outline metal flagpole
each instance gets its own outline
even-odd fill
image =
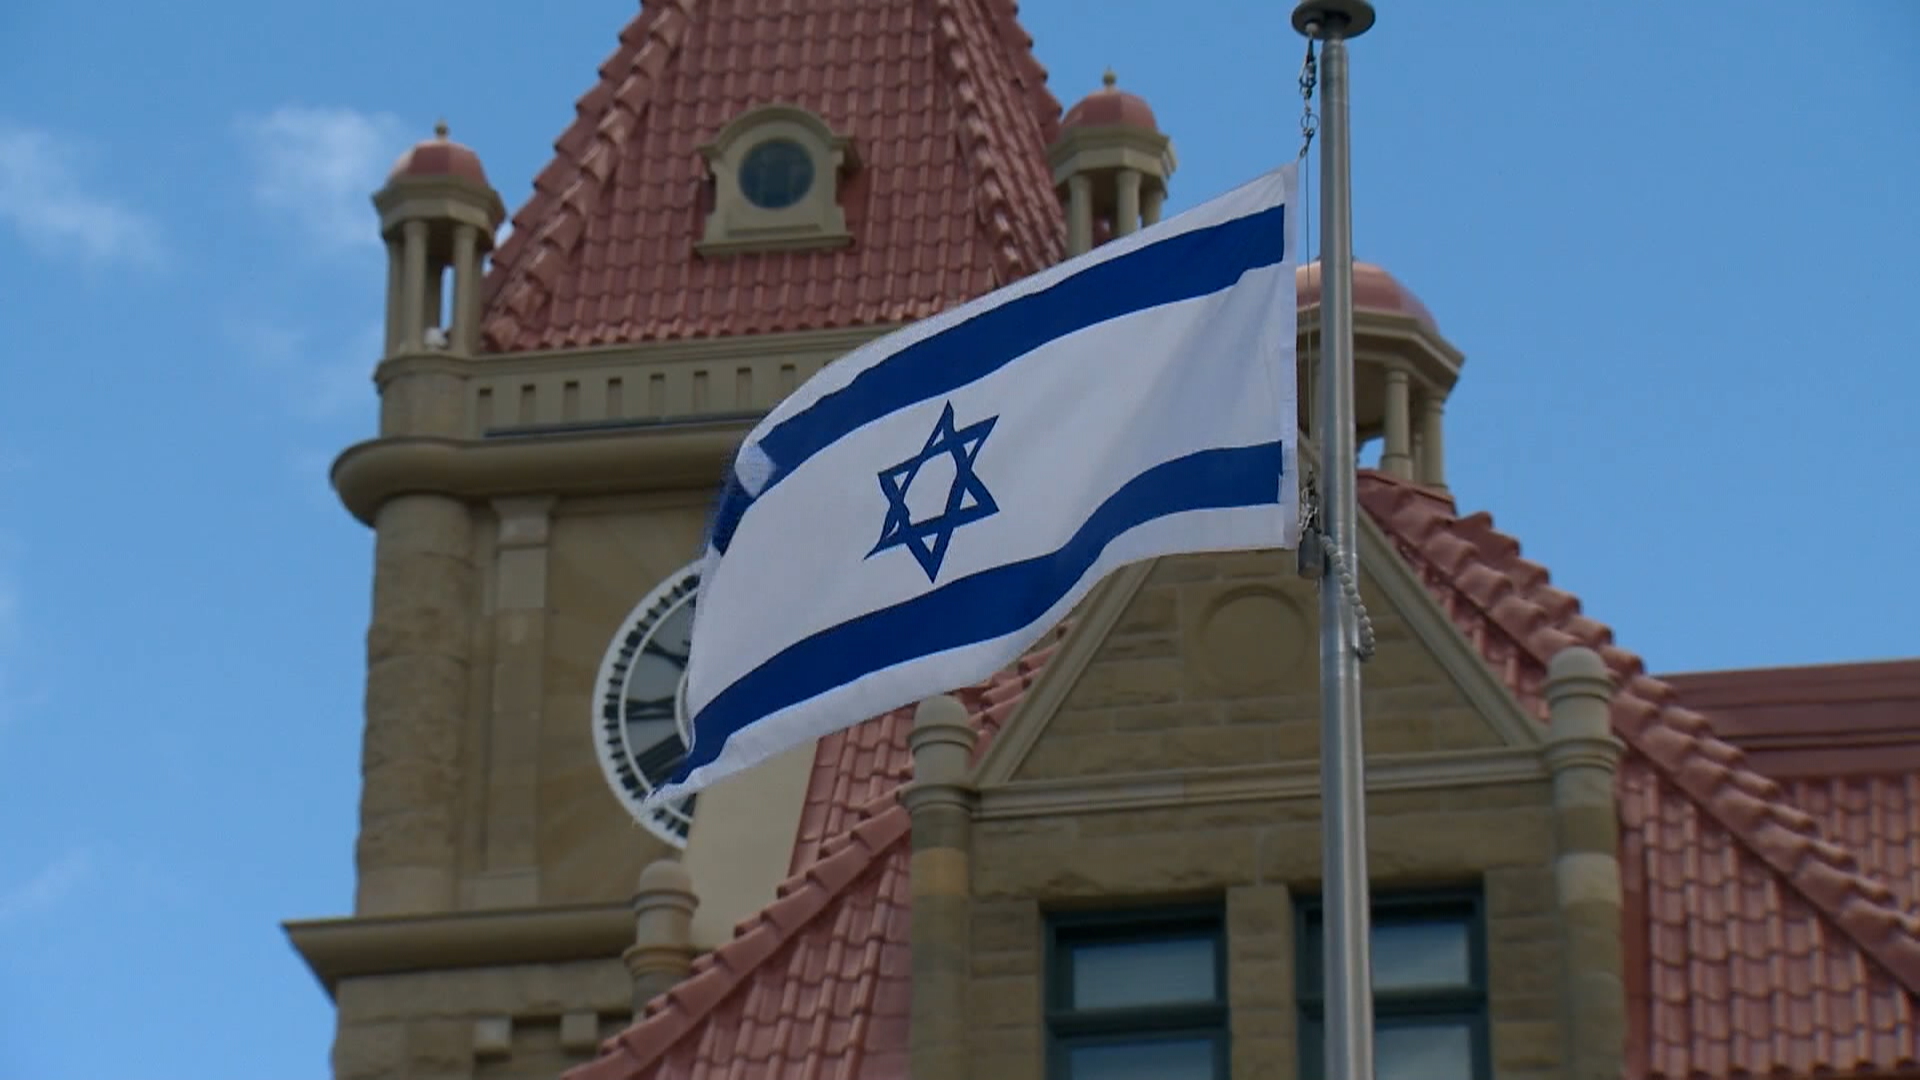
[[[1357,460],[1353,391],[1354,364],[1348,93],[1346,40],[1364,33],[1374,23],[1374,8],[1365,0],[1303,0],[1291,17],[1297,31],[1322,43],[1319,70],[1322,92],[1320,137],[1322,221],[1320,272],[1319,477],[1320,521],[1331,541],[1322,544],[1327,562],[1320,590],[1321,634],[1324,996],[1325,1080],[1373,1080],[1373,1026],[1369,940],[1369,883],[1366,862],[1364,768],[1360,700],[1356,476]]]

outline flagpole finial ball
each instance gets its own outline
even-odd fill
[[[1373,6],[1368,0],[1303,0],[1296,7],[1292,15],[1292,26],[1304,36],[1324,40],[1334,37],[1345,39],[1356,38],[1372,27],[1376,18]]]

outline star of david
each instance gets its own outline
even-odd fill
[[[949,402],[923,448],[904,462],[878,472],[879,485],[889,504],[879,541],[867,557],[902,545],[909,549],[932,583],[937,577],[955,529],[998,513],[997,503],[973,469],[981,447],[998,418],[993,416],[956,431],[953,406]],[[923,466],[942,455],[951,456],[955,473],[942,511],[920,522],[913,521],[906,497]]]

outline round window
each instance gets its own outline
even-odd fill
[[[739,180],[743,194],[755,206],[769,210],[785,209],[800,201],[812,186],[814,169],[811,156],[803,146],[790,140],[776,139],[760,143],[748,153],[741,167]]]

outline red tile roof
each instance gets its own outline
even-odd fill
[[[1792,802],[1819,820],[1823,835],[1845,846],[1894,890],[1909,911],[1920,909],[1920,660],[1695,673],[1665,677],[1691,704],[1711,716],[1717,733],[1744,751],[1753,767],[1783,784]]]
[[[821,738],[798,826],[790,872],[799,873],[816,858],[824,845],[843,833],[871,801],[892,795],[911,775],[912,762],[908,744],[913,708],[909,707]],[[974,754],[982,753],[1052,654],[1067,625],[1052,630],[1012,667],[984,683],[954,693],[968,711],[979,734]]]
[[[907,1080],[909,977],[909,819],[897,797],[912,768],[908,742],[913,709],[892,712],[821,740],[795,849],[795,871],[769,907],[740,925],[733,939],[696,962],[692,975],[648,1005],[644,1019],[603,1046],[600,1058],[567,1073],[567,1080],[736,1080],[743,1077],[818,1077],[839,1080]],[[984,750],[1058,647],[1056,630],[1012,667],[977,686],[956,692],[978,733],[976,755]]]
[[[1673,686],[1646,675],[1638,657],[1614,645],[1611,630],[1581,614],[1578,599],[1551,586],[1545,569],[1520,557],[1518,542],[1496,531],[1486,513],[1459,517],[1448,498],[1398,480],[1368,474],[1360,499],[1456,623],[1527,706],[1544,718],[1541,691],[1549,658],[1575,643],[1597,649],[1616,677],[1613,728],[1627,745],[1620,783],[1630,1014],[1629,1070],[1648,1079],[1812,1074],[1815,1069],[1868,1076],[1912,1068],[1920,1058],[1914,994],[1920,990],[1920,924],[1881,879],[1862,868],[1856,854],[1833,842],[1780,784],[1762,775],[1698,713],[1681,706]]]
[[[1011,0],[822,0],[773,4],[753,0],[647,0],[585,97],[491,263],[482,323],[488,349],[507,351],[906,322],[930,315],[1058,261],[1064,251],[1064,218],[1046,163],[1060,113]],[[840,199],[854,243],[845,249],[700,257],[693,249],[704,230],[707,172],[699,148],[750,108],[777,103],[801,105],[853,140],[861,164],[841,184]]]
[[[1614,728],[1628,746],[1620,781],[1630,1016],[1630,1074],[1649,1079],[1766,1075],[1883,1075],[1913,1068],[1920,1054],[1914,992],[1920,985],[1920,927],[1896,894],[1776,783],[1758,772],[1666,683],[1653,678],[1536,565],[1483,514],[1459,517],[1448,497],[1370,472],[1362,479],[1361,500],[1456,624],[1529,709],[1545,718],[1542,690],[1548,659],[1561,648],[1579,643],[1597,649],[1615,674]],[[890,797],[908,768],[904,710],[822,742],[795,853],[798,874],[777,903],[702,964],[701,972],[651,1007],[648,1016],[569,1080],[827,1075],[867,1080],[904,1076],[907,944],[905,867],[909,834],[903,809]],[[989,737],[1029,685],[1052,647],[973,694],[978,721]],[[1828,817],[1844,826],[1835,836],[1871,840],[1878,825]],[[1873,865],[1911,873],[1918,860],[1884,854]],[[1886,834],[1909,843],[1912,827]]]

